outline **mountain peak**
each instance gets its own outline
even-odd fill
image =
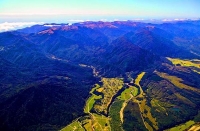
[[[118,28],[116,26],[111,23],[113,22],[106,22],[100,21],[96,22],[88,21],[87,22],[83,22],[78,24],[79,26],[83,26],[87,28],[93,28],[91,29],[96,28],[107,28],[105,27],[110,28]],[[77,25],[76,23],[75,25]]]

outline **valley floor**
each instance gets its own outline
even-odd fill
[[[135,80],[135,86],[132,86],[133,83],[123,83],[123,79],[119,78],[102,78],[102,81],[103,85],[101,86],[97,84],[94,87],[90,92],[91,96],[88,99],[85,106],[84,111],[86,115],[75,120],[70,124],[61,130],[62,131],[73,131],[78,130],[83,131],[81,130],[94,131],[109,131],[113,130],[112,127],[115,128],[116,124],[114,121],[119,121],[118,126],[120,126],[121,127],[117,130],[123,130],[122,123],[123,125],[124,117],[124,110],[127,105],[128,102],[131,101],[137,103],[140,108],[141,116],[142,121],[143,119],[143,123],[148,130],[153,130],[153,129],[143,117],[151,117],[151,119],[154,124],[154,128],[157,128],[156,121],[151,115],[150,111],[148,115],[148,116],[141,115],[144,113],[144,108],[146,108],[145,101],[145,95],[139,83],[145,74],[145,72],[143,72],[139,74]],[[114,112],[112,109],[112,104],[117,103],[117,101],[122,101],[120,106],[119,104],[120,110],[116,113],[120,119],[121,120],[116,120],[112,114]],[[118,92],[124,88],[125,88],[119,95]],[[137,98],[139,98],[143,99],[143,101],[137,100]],[[95,94],[97,91],[100,95]],[[114,98],[115,95],[117,95],[117,98]],[[101,101],[100,104],[96,103],[100,101]],[[109,104],[111,105],[109,110]]]
[[[101,84],[97,84],[91,89],[90,93],[90,97],[87,99],[84,110],[85,115],[75,120],[70,124],[60,131],[85,131],[83,130],[90,131],[123,131],[125,117],[124,119],[125,108],[129,108],[131,102],[138,108],[140,115],[136,116],[138,122],[143,123],[143,125],[139,125],[146,128],[142,130],[147,130],[151,131],[158,130],[158,123],[156,118],[152,115],[151,106],[157,108],[157,111],[161,111],[166,112],[167,117],[169,115],[163,105],[159,100],[152,98],[150,107],[147,99],[147,94],[143,91],[143,87],[141,87],[140,82],[143,78],[145,76],[145,72],[141,72],[134,78],[128,75],[129,82],[125,81],[121,78],[101,78]],[[200,90],[189,86],[182,83],[183,80],[175,76],[170,76],[162,72],[154,71],[154,73],[161,77],[169,81],[181,89],[184,89],[193,91],[200,92]],[[199,125],[193,121],[189,121],[185,123],[165,131],[183,131],[187,129],[191,131],[200,129]],[[199,64],[196,64],[190,61],[175,59],[167,58],[175,64],[175,65],[180,64],[180,66],[193,67],[197,67],[199,70]],[[185,102],[194,106],[194,105],[191,101],[177,93],[174,94],[179,98],[185,101]],[[169,104],[168,104],[168,106],[174,106]]]

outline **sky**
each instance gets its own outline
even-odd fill
[[[23,24],[30,25],[26,22],[35,23],[40,22],[47,23],[53,22],[58,23],[72,23],[81,21],[92,20],[96,21],[100,20],[104,21],[125,20],[131,20],[154,19],[166,19],[164,20],[173,19],[200,19],[200,0],[0,0],[0,28],[8,28],[5,26],[10,26],[10,23],[14,23],[15,27],[19,22],[21,27]]]

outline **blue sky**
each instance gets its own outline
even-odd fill
[[[162,19],[189,18],[193,19],[196,18],[200,18],[200,0],[0,0],[0,22],[26,22],[30,21],[43,22],[64,22],[68,20],[99,20],[103,19],[112,20],[117,19],[121,20],[132,19]]]

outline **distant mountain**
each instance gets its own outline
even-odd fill
[[[53,27],[67,26],[69,24],[64,24],[50,23],[45,23],[47,24],[34,25],[30,27],[27,27],[22,29],[18,29],[17,32],[24,33],[28,34],[42,32],[40,31],[46,30]]]
[[[28,27],[21,29],[17,30],[17,32],[30,34],[33,33],[37,33],[43,30],[45,30],[49,28],[48,26],[40,25],[33,25],[35,26]]]
[[[161,58],[147,51],[142,49],[139,47],[135,45],[130,41],[124,37],[120,37],[112,42],[106,49],[109,50],[104,54],[105,58],[105,62],[106,60],[111,64],[115,67],[115,66],[118,67],[118,70],[122,70],[122,72],[129,72],[135,70],[141,70],[148,69],[148,66],[152,66],[152,65],[157,63],[155,62],[161,61]]]
[[[98,115],[104,118],[103,125],[99,124],[106,129],[122,129],[126,131],[139,130],[163,130],[191,120],[198,122],[200,98],[199,56],[200,52],[199,48],[199,21],[189,21],[157,24],[134,22],[132,21],[98,22],[87,21],[70,25],[53,23],[41,25],[36,25],[26,28],[14,31],[0,33],[0,130],[5,131],[17,130],[22,131],[28,130],[39,131],[59,130],[73,122],[79,122],[80,128],[86,129],[88,125],[93,123],[92,128],[100,128],[98,124],[95,124],[98,119]],[[180,59],[186,59],[184,62]],[[100,105],[101,109],[97,109]],[[96,119],[92,119],[94,115]],[[76,128],[77,125],[72,125]]]
[[[171,39],[175,42],[174,43],[187,49],[193,52],[194,52],[199,55],[200,50],[199,46],[200,48],[199,42],[200,42],[199,38],[200,32],[200,27],[199,25],[200,21],[198,20],[196,21],[183,21],[172,23],[166,23],[158,25],[156,26],[159,28],[166,31],[167,32],[173,36]]]
[[[165,37],[165,32],[164,32],[161,30],[149,30],[149,28],[144,28],[142,29],[135,32],[137,33],[131,32],[125,34],[125,38],[126,37],[132,41],[132,43],[142,48],[158,55],[164,56],[167,57],[184,58],[199,58],[199,56],[194,55],[196,54],[189,53],[191,52],[187,50],[182,47],[178,46],[171,41],[170,39],[166,38]]]

